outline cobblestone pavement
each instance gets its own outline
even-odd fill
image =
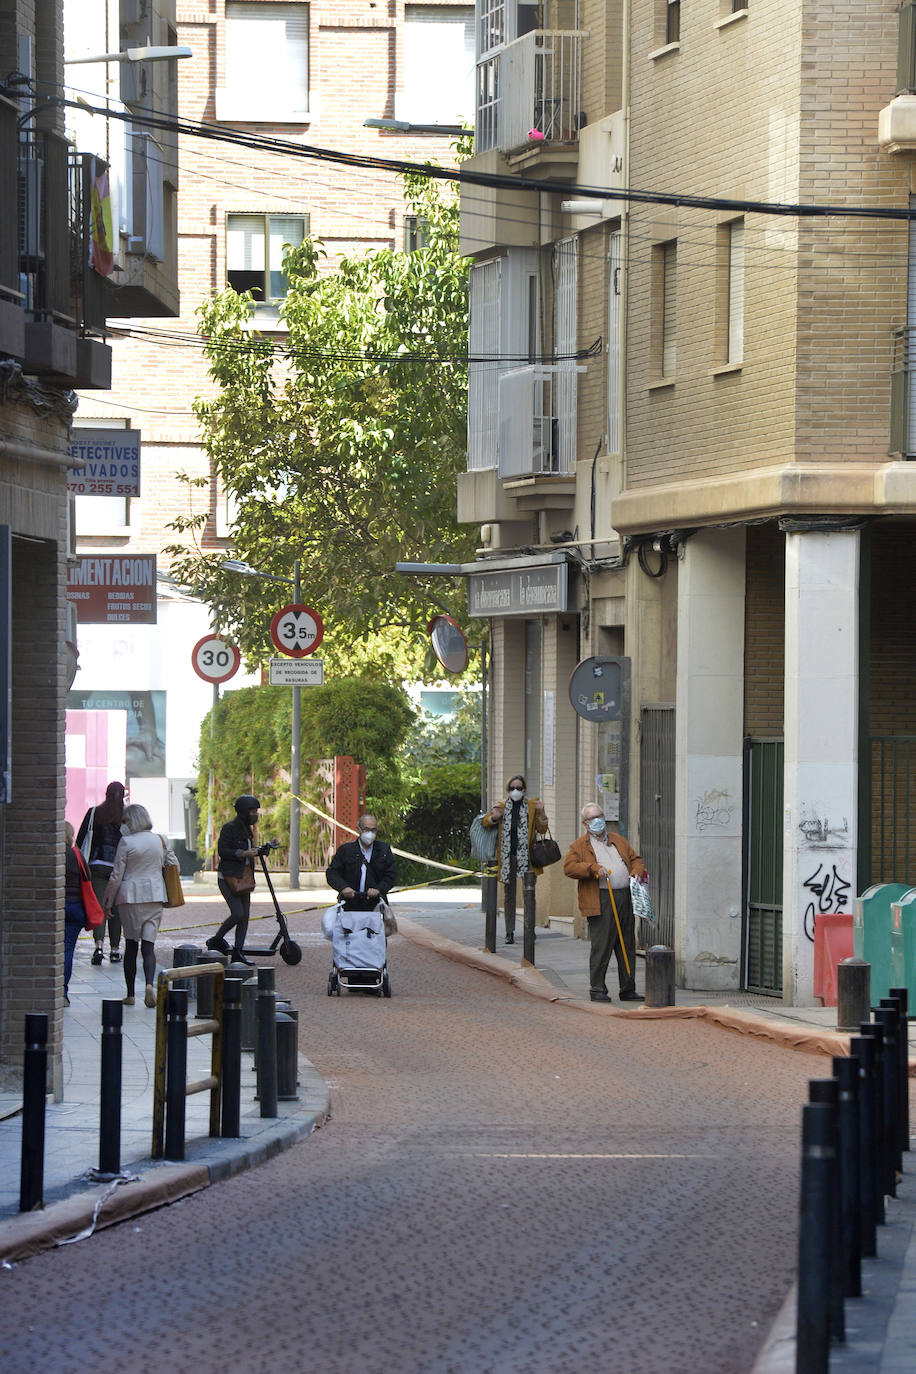
[[[324,994],[330,949],[318,939],[317,916],[298,918],[305,954],[298,968],[277,964],[278,988],[300,1008],[300,1046],[331,1086],[332,1118],[318,1134],[264,1165],[160,1211],[113,1227],[84,1242],[39,1255],[0,1274],[6,1374],[142,1374],[167,1368],[178,1374],[312,1370],[324,1374],[563,1374],[595,1369],[608,1374],[725,1374],[748,1370],[794,1275],[799,1117],[813,1060],[691,1021],[638,1024],[570,1014],[398,938],[389,947],[393,1000]]]

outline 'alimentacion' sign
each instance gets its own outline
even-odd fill
[[[67,596],[77,609],[78,622],[83,624],[156,623],[156,555],[146,556],[80,556],[68,570]]]

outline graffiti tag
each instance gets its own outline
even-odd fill
[[[709,789],[695,800],[695,827],[698,832],[713,829],[725,830],[730,826],[736,807],[731,801],[731,793],[718,789]]]
[[[803,888],[812,893],[817,900],[809,901],[804,914],[804,930],[808,939],[814,942],[814,923],[816,914],[842,913],[847,911],[847,901],[851,883],[838,873],[835,865],[831,865],[828,870],[821,863],[802,883]]]

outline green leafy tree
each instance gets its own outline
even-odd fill
[[[393,679],[428,668],[427,620],[438,610],[464,616],[463,584],[438,577],[424,582],[394,573],[396,561],[459,562],[473,557],[473,537],[456,522],[455,486],[466,452],[467,260],[458,255],[458,202],[454,187],[428,177],[406,176],[409,209],[426,224],[424,245],[413,253],[385,250],[343,260],[335,272],[321,271],[322,245],[310,240],[285,254],[287,293],[282,311],[289,338],[282,347],[252,328],[252,298],[228,290],[201,306],[200,317],[216,396],[194,404],[213,468],[239,511],[232,532],[234,555],[264,572],[289,579],[296,558],[302,563],[302,600],[317,607],[326,626],[321,652],[330,669],[350,668]],[[221,629],[232,635],[250,663],[263,663],[270,652],[267,632],[271,615],[288,593],[257,579],[222,570],[222,556],[184,545],[169,546],[173,575],[208,602]],[[196,535],[207,519],[193,508],[171,528]]]

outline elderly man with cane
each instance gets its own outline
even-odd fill
[[[564,873],[578,882],[579,911],[586,917],[591,948],[589,965],[591,1001],[611,1002],[606,985],[606,974],[612,954],[616,952],[621,1001],[644,1001],[635,988],[635,923],[629,887],[630,876],[642,877],[646,870],[641,858],[623,836],[608,829],[602,808],[593,802],[582,808],[581,817],[585,830],[570,846],[564,860]]]

